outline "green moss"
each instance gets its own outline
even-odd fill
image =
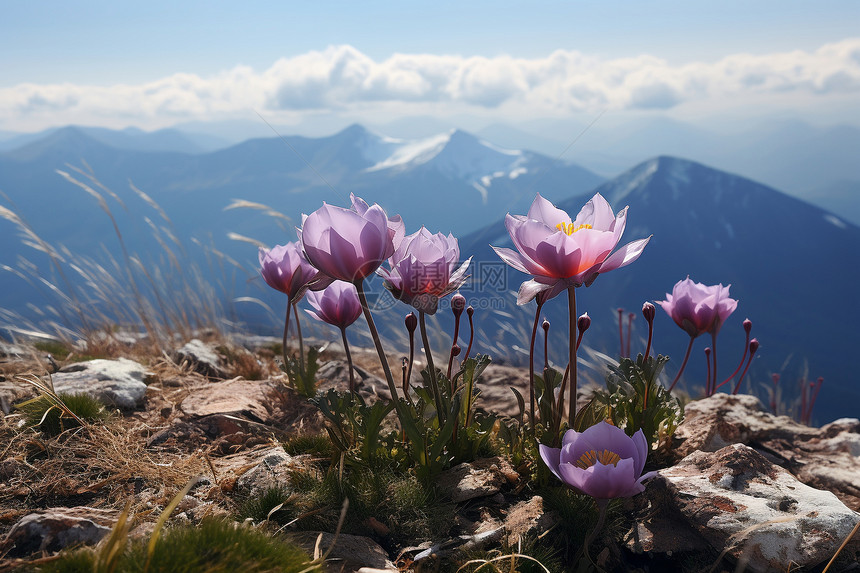
[[[109,415],[100,401],[86,394],[75,394],[59,393],[58,397],[63,405],[58,405],[55,401],[45,395],[17,404],[16,408],[23,412],[28,424],[32,426],[38,426],[41,431],[48,435],[53,436],[80,425],[69,412],[73,413],[82,420],[89,423],[105,421]]]
[[[61,342],[53,340],[42,340],[34,342],[33,346],[40,351],[48,353],[58,359],[63,360],[67,358],[71,351],[66,345]]]
[[[129,547],[119,561],[116,573],[231,573],[235,572],[260,573],[266,572],[297,573],[304,571],[319,571],[318,567],[309,569],[310,558],[305,552],[293,544],[242,525],[215,519],[205,520],[197,527],[180,527],[166,530],[156,545],[147,571],[147,542],[138,540]],[[90,573],[94,570],[95,556],[91,549],[83,549],[65,554],[58,559],[40,566],[36,571],[48,573]]]
[[[287,453],[294,456],[297,455],[308,454],[314,457],[325,458],[333,458],[337,452],[336,448],[327,434],[300,434],[291,437],[283,442],[283,447]]]

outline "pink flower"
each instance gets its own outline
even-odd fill
[[[322,291],[307,293],[307,300],[314,310],[305,310],[316,319],[342,329],[346,328],[356,321],[361,314],[362,310],[355,285],[344,281],[335,281]]]
[[[657,301],[673,320],[693,338],[705,333],[717,334],[725,321],[736,309],[738,301],[729,297],[729,289],[731,285],[725,287],[721,284],[710,286],[694,282],[688,277],[684,280],[680,281],[674,285],[672,294],[667,293],[665,301]]]
[[[573,221],[568,214],[537,194],[526,216],[507,214],[506,226],[517,252],[510,249],[493,247],[497,254],[508,264],[520,271],[533,275],[534,279],[522,283],[518,296],[518,304],[525,304],[541,292],[547,291],[546,297],[551,298],[571,286],[588,286],[601,274],[632,263],[640,256],[650,237],[631,242],[612,254],[625,229],[627,207],[614,216],[609,203],[598,193],[584,206]]]
[[[389,221],[384,209],[375,204],[369,207],[362,199],[353,196],[353,210],[346,209],[325,204],[319,209],[307,216],[303,215],[303,224],[299,234],[304,251],[310,263],[331,278],[354,283],[361,281],[375,271],[383,261],[394,253],[394,239],[404,226],[398,217]]]
[[[298,242],[291,242],[284,245],[277,245],[269,250],[260,247],[259,254],[260,272],[266,283],[271,287],[286,294],[291,304],[299,301],[309,287],[315,289],[324,288],[326,282],[322,279],[320,271],[310,264],[304,255]]]
[[[630,438],[622,429],[603,421],[580,433],[570,429],[565,433],[561,448],[553,448],[540,444],[539,449],[541,457],[553,474],[567,485],[597,499],[608,499],[633,496],[645,490],[642,481],[654,476],[656,472],[642,474],[647,456],[648,445],[641,428]]]
[[[389,261],[390,270],[382,267],[377,271],[385,280],[385,287],[389,289],[396,298],[429,314],[434,314],[437,308],[438,300],[460,288],[467,278],[465,273],[472,258],[459,265],[460,254],[457,239],[450,234],[446,236],[441,233],[433,235],[423,227],[419,231],[402,239]]]

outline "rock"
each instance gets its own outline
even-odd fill
[[[8,551],[9,556],[24,556],[40,551],[55,552],[70,546],[81,545],[93,545],[109,534],[118,517],[118,512],[87,507],[77,507],[73,508],[55,508],[26,515],[17,522],[0,545],[0,554]]]
[[[144,366],[131,360],[120,358],[116,360],[99,359],[73,364],[63,368],[52,377],[54,388],[57,393],[85,393],[109,405],[125,409],[132,409],[142,406],[146,390],[146,381],[151,375]]]
[[[341,533],[336,539],[334,535],[329,533],[309,532],[297,533],[293,538],[297,543],[312,555],[317,542],[317,538],[322,535],[320,546],[322,551],[326,551],[334,543],[326,563],[326,572],[361,573],[368,573],[378,571],[389,573],[398,573],[398,569],[389,559],[387,553],[378,543],[367,537],[345,534]]]
[[[521,502],[513,506],[509,511],[503,525],[507,535],[507,545],[516,547],[518,542],[531,535],[535,535],[546,531],[559,521],[559,516],[553,512],[548,513],[544,512],[543,497],[534,495],[530,500]]]
[[[723,551],[751,571],[761,572],[782,570],[789,562],[804,568],[814,566],[832,556],[860,518],[860,514],[851,511],[831,493],[806,486],[785,470],[773,464],[752,448],[738,443],[713,452],[694,452],[673,467],[661,471],[655,481],[664,481],[670,495],[661,510],[678,511],[685,523],[699,533],[716,552]]]
[[[843,419],[820,428],[819,435],[806,442],[782,441],[765,442],[763,445],[778,453],[782,457],[790,460],[788,467],[799,479],[808,485],[833,492],[844,503],[855,511],[860,510],[860,419]]]
[[[227,376],[222,365],[222,358],[217,351],[215,346],[197,339],[192,339],[176,352],[176,362],[179,363],[186,361],[190,363],[195,371],[205,376],[215,378],[226,378]]]
[[[675,436],[679,443],[676,449],[677,455],[686,455],[697,450],[715,451],[731,443],[743,443],[756,449],[771,461],[788,470],[807,485],[832,492],[851,509],[860,510],[860,419],[841,419],[818,429],[795,423],[786,416],[776,416],[764,411],[757,398],[747,395],[716,394],[711,397],[689,403],[685,408],[685,420],[679,427]]]
[[[212,459],[222,489],[233,491],[242,495],[257,495],[272,487],[289,488],[289,474],[294,471],[315,471],[306,464],[307,456],[290,456],[281,445],[261,448],[254,450]]]
[[[478,386],[480,393],[476,404],[478,408],[500,415],[514,417],[519,414],[519,407],[516,397],[510,387],[516,388],[527,401],[529,396],[528,373],[525,369],[491,363],[484,371],[479,379]]]
[[[29,354],[28,350],[21,346],[12,343],[8,343],[0,339],[0,357],[20,357],[25,356]]]
[[[490,496],[500,492],[503,485],[515,483],[519,479],[519,475],[506,459],[498,457],[475,460],[470,463],[463,463],[442,472],[438,478],[438,484],[440,491],[447,492],[453,502],[458,503],[480,497]]]
[[[794,439],[809,439],[817,434],[817,430],[797,423],[786,416],[776,416],[765,411],[760,401],[755,396],[718,393],[710,397],[690,402],[684,408],[685,419],[675,432],[675,438],[681,442],[674,451],[680,458],[696,451],[714,452],[728,445],[738,443],[748,444],[752,442],[783,437]]]
[[[219,414],[228,414],[246,417],[257,422],[262,422],[269,419],[271,406],[271,394],[275,388],[275,383],[269,380],[257,381],[251,381],[240,379],[236,379],[220,382],[214,382],[197,387],[186,397],[181,401],[180,408],[186,416],[197,418]]]
[[[33,387],[28,384],[18,382],[6,381],[0,381],[0,409],[4,415],[8,415],[11,411],[14,404],[29,398],[35,397],[37,393]]]

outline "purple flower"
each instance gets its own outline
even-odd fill
[[[631,439],[622,429],[603,421],[580,433],[570,429],[565,433],[561,449],[539,444],[540,456],[552,472],[567,485],[577,489],[597,499],[608,499],[633,496],[645,490],[642,481],[654,476],[657,472],[642,474],[648,451],[648,445],[641,428]]]
[[[298,242],[291,242],[284,245],[277,245],[269,250],[259,248],[259,254],[260,272],[266,283],[271,287],[286,294],[290,303],[297,303],[308,288],[320,289],[325,287],[326,283],[320,273],[305,257]]]
[[[508,264],[520,271],[533,275],[534,279],[523,283],[518,294],[518,304],[526,304],[540,292],[547,291],[546,297],[551,298],[571,286],[589,286],[598,275],[632,263],[640,256],[650,237],[631,242],[610,255],[620,240],[625,228],[627,208],[614,215],[608,202],[598,193],[585,205],[574,219],[537,194],[526,216],[507,214],[506,226],[517,252],[510,249],[493,247],[497,254]]]
[[[466,273],[471,257],[460,265],[459,260],[460,254],[457,239],[450,234],[446,236],[441,233],[433,235],[423,227],[419,231],[406,237],[401,241],[388,261],[390,269],[381,268],[377,271],[385,280],[385,287],[389,289],[396,298],[430,315],[436,312],[439,299],[457,290],[466,280]]]
[[[346,328],[356,321],[361,314],[362,310],[355,285],[344,281],[335,281],[322,291],[307,293],[307,300],[314,310],[305,310],[316,319],[342,329]]]
[[[390,221],[382,208],[375,204],[369,207],[362,199],[353,196],[353,210],[346,209],[325,204],[319,209],[307,216],[303,215],[303,224],[299,234],[305,254],[312,264],[331,278],[356,283],[373,273],[383,261],[394,253],[394,238],[402,231],[402,222],[397,217]]]
[[[672,294],[667,293],[665,301],[657,301],[673,320],[693,338],[705,333],[717,334],[725,321],[736,309],[738,301],[729,297],[729,289],[731,285],[725,287],[721,284],[710,286],[694,282],[688,277],[684,280],[680,281],[674,285]]]

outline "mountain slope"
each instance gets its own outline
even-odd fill
[[[638,310],[644,300],[662,300],[673,284],[689,275],[693,280],[709,284],[731,284],[731,295],[740,301],[738,309],[724,327],[719,338],[720,375],[727,376],[735,368],[743,346],[742,320],[747,317],[754,321],[753,333],[763,345],[752,369],[756,383],[769,383],[769,372],[781,372],[784,361],[790,360],[784,372],[784,384],[793,385],[807,360],[811,377],[825,376],[826,387],[819,398],[819,414],[825,417],[855,415],[860,389],[853,364],[843,358],[855,351],[860,310],[853,302],[859,277],[860,228],[830,213],[752,181],[685,160],[662,156],[645,162],[596,189],[617,209],[629,204],[627,227],[622,243],[653,234],[652,240],[637,263],[599,277],[591,287],[578,289],[579,314],[587,310],[594,320],[585,342],[616,356],[618,352],[617,306],[637,312],[637,336],[643,336],[644,324]],[[670,371],[676,370],[689,338],[659,309],[654,343],[658,351],[674,357]],[[483,261],[498,260],[487,245],[511,246],[501,220],[464,239],[464,251]],[[699,340],[685,378],[701,385],[705,372],[702,350],[710,341]],[[566,332],[567,316],[566,301],[561,296],[546,306],[548,318],[562,332]],[[588,199],[586,194],[557,204],[573,216]],[[507,274],[507,289],[515,291],[526,276],[510,269]],[[489,294],[478,289],[469,295],[486,299]],[[507,311],[515,304],[513,295],[508,294]],[[489,301],[479,303],[495,309]],[[526,347],[527,339],[516,343]],[[535,312],[531,304],[526,314]]]

